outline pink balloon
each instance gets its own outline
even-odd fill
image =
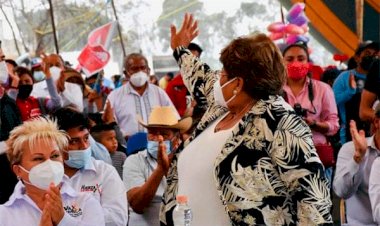
[[[286,27],[286,25],[284,23],[280,22],[275,22],[271,24],[267,27],[267,29],[268,31],[276,33],[277,32],[283,32]]]
[[[305,8],[305,4],[303,3],[297,3],[292,6],[292,7],[289,11],[286,17],[288,21],[290,21],[295,18],[302,12],[303,12],[304,8]]]
[[[285,29],[285,32],[289,34],[303,34],[304,32],[304,30],[299,26],[292,24],[288,24]]]
[[[293,44],[297,41],[297,35],[291,35],[287,36],[287,37],[285,41],[288,45]]]
[[[273,33],[273,32],[269,34],[269,38],[273,41],[277,40],[283,37],[284,33]]]

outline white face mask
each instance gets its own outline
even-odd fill
[[[138,87],[142,87],[148,80],[148,76],[145,72],[141,71],[138,72],[133,74],[132,74],[130,78],[130,81],[134,86]]]
[[[0,64],[0,84],[5,84],[7,82],[8,78],[8,71],[7,66],[5,61],[1,61]]]
[[[60,95],[62,100],[62,107],[65,107],[72,104],[76,106],[77,109],[81,112],[83,112],[83,107],[84,109],[83,102],[83,92],[81,86],[77,84],[68,82],[66,82],[64,83],[65,89]]]
[[[51,66],[49,70],[51,75],[53,79],[53,81],[57,81],[59,79],[61,71],[62,71],[59,67],[53,66],[52,68]]]
[[[226,101],[224,98],[222,90],[225,86],[232,82],[236,79],[236,77],[231,80],[227,82],[222,86],[220,86],[220,78],[216,80],[213,86],[214,99],[215,99],[216,104],[225,108],[228,108],[227,104],[236,97],[236,94],[233,95],[230,99]]]
[[[30,183],[26,181],[23,182],[34,186],[43,190],[47,190],[48,189],[51,182],[55,183],[54,184],[54,185],[58,185],[62,180],[64,175],[64,168],[62,163],[58,161],[53,161],[49,159],[35,166],[29,171],[24,168],[20,165],[19,164],[20,168],[29,174],[29,179]]]
[[[33,73],[33,77],[35,81],[35,82],[39,82],[44,80],[46,76],[45,76],[44,72],[40,71],[36,71]]]

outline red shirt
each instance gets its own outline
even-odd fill
[[[187,92],[187,88],[185,87],[184,83],[180,74],[177,74],[168,84],[166,90],[166,92],[173,103],[178,112],[181,117],[183,116],[187,108],[186,99]]]
[[[30,96],[28,98],[24,100],[19,98],[16,99],[16,103],[21,113],[21,115],[22,121],[26,121],[32,118],[34,118],[39,116],[43,113],[41,113],[38,101],[38,99],[34,97]]]

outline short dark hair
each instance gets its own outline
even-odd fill
[[[26,74],[30,76],[32,79],[34,83],[34,79],[31,71],[25,67],[24,67],[19,66],[15,68],[15,72],[19,77],[24,74]]]
[[[341,72],[340,70],[335,67],[331,67],[329,68],[328,68],[322,73],[321,80],[322,81],[326,83],[330,82],[328,81],[333,81],[338,77]]]
[[[91,132],[100,132],[114,130],[114,124],[98,124],[96,125],[91,128]]]
[[[18,68],[18,65],[14,60],[10,59],[5,59],[5,61],[6,63],[11,65],[16,68],[17,66]]]
[[[149,67],[148,61],[146,57],[143,55],[139,53],[132,53],[128,55],[127,55],[124,60],[124,70],[127,70],[129,65],[128,66],[128,61],[133,58],[140,58],[144,59],[145,62],[147,67]]]
[[[374,49],[375,51],[379,51],[379,42],[374,42],[370,40],[365,42],[359,44],[359,45],[355,51],[355,55],[359,56],[364,50],[369,49]]]
[[[282,55],[285,56],[285,54],[289,49],[293,47],[297,47],[302,48],[305,52],[307,57],[307,61],[310,62],[310,58],[307,45],[305,42],[298,42],[291,44],[285,47],[282,52]]]
[[[114,124],[98,124],[94,126],[90,129],[90,132],[94,139],[99,142],[101,138],[103,132],[110,131],[115,131],[114,128]]]
[[[56,111],[53,114],[53,118],[58,121],[57,122],[59,129],[66,131],[70,129],[80,127],[79,129],[82,130],[91,128],[90,127],[89,120],[87,116],[71,108],[67,107],[63,108],[61,108]]]
[[[286,79],[286,72],[281,53],[277,47],[265,34],[260,33],[256,33],[252,35],[238,38],[234,40],[226,47],[222,51],[220,58],[220,60],[223,65],[224,69],[227,73],[229,78],[240,77],[244,79],[243,90],[254,99],[267,99],[271,95],[275,95],[279,94]]]
[[[199,52],[199,57],[203,51],[203,49],[197,44],[192,42],[188,45],[188,49],[190,50]]]

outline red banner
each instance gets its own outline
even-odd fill
[[[88,44],[84,48],[78,58],[78,61],[80,65],[79,67],[84,71],[87,76],[90,76],[95,73],[101,70],[105,67],[108,62],[110,58],[110,54],[107,50],[109,47],[113,37],[115,30],[116,22],[114,21],[97,28],[90,33],[88,39]]]
[[[106,24],[100,27],[99,27],[92,31],[91,32],[88,37],[88,44],[92,46],[102,45],[104,48],[108,50],[114,34],[116,26],[116,22],[115,21]]]
[[[94,46],[86,45],[86,46],[82,51],[78,58],[78,61],[86,75],[89,76],[103,69],[104,67],[108,62],[110,58],[110,55],[108,51],[104,49],[102,45]]]

